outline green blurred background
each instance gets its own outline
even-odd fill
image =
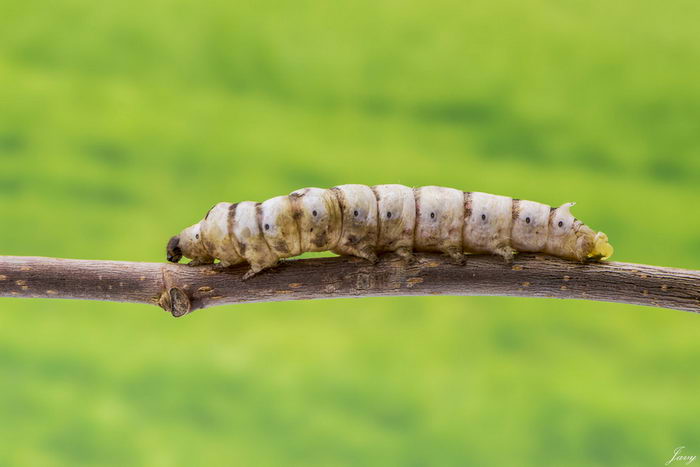
[[[696,1],[451,1],[257,2],[124,0],[120,2],[0,0],[0,254],[163,262],[167,238],[198,219],[217,201],[263,200],[301,187],[356,183],[436,184],[557,204],[576,200],[575,215],[611,236],[616,260],[700,269],[700,4]],[[675,446],[699,456],[700,317],[690,313],[594,302],[478,297],[424,297],[259,304],[208,309],[175,321],[158,308],[126,304],[0,299],[0,466],[374,465],[445,466],[459,465],[658,466],[669,460]]]

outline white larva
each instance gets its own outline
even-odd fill
[[[263,202],[217,203],[207,214],[203,220],[185,229],[168,242],[167,259],[177,263],[183,256],[191,259],[193,265],[213,263],[217,258],[224,267],[246,262],[252,267],[244,279],[275,265],[280,259],[295,256],[308,251],[331,251],[338,254],[358,256],[373,262],[381,252],[393,252],[410,261],[413,251],[443,252],[459,263],[464,262],[464,253],[488,253],[500,255],[509,263],[515,252],[541,252],[569,260],[606,259],[612,255],[613,249],[604,233],[594,231],[573,216],[569,210],[575,203],[566,203],[557,208],[535,202],[478,192],[465,192],[451,188],[432,186],[412,188],[397,184],[372,186],[351,184],[337,186],[330,189],[306,188],[295,191],[288,196],[278,196]]]

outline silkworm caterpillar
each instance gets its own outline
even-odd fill
[[[613,249],[604,233],[594,231],[571,214],[570,209],[575,203],[567,203],[554,207],[535,202],[479,192],[465,192],[456,189],[436,186],[409,187],[395,184],[371,186],[348,184],[327,189],[305,188],[260,203],[249,201],[234,203],[221,202],[212,207],[203,219],[170,239],[167,245],[167,260],[178,263],[183,256],[191,259],[190,265],[213,263],[217,258],[222,267],[248,262],[251,268],[244,276],[244,280],[276,264],[280,259],[296,256],[304,252],[330,251],[342,255],[351,255],[375,262],[379,253],[392,252],[411,262],[413,251],[443,252],[459,264],[465,261],[464,253],[488,253],[500,255],[509,263],[516,252],[539,252],[575,261],[604,260],[612,255]]]

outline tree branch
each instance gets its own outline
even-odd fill
[[[393,255],[383,255],[375,266],[357,258],[339,257],[289,260],[246,281],[240,281],[248,266],[223,269],[212,265],[193,267],[174,264],[56,259],[39,257],[0,257],[0,297],[89,299],[153,304],[160,306],[175,316],[181,316],[197,309],[226,304],[325,298],[420,295],[483,295],[564,298],[618,302],[700,312],[700,271],[612,262],[582,264],[541,255],[523,254],[517,256],[513,264],[506,264],[498,257],[487,255],[468,255],[466,265],[461,266],[438,254],[417,254],[417,262],[407,265]]]

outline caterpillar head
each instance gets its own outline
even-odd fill
[[[170,262],[177,263],[180,261],[183,255],[182,250],[180,247],[180,236],[176,235],[171,238],[168,243],[166,249],[167,260]]]
[[[549,232],[546,247],[546,252],[562,257],[579,261],[592,260],[606,260],[613,254],[613,248],[608,241],[607,235],[602,232],[596,232],[572,215],[570,209],[576,203],[566,203],[557,208],[553,208],[550,214]]]
[[[167,257],[168,261],[176,263],[180,261],[182,257],[186,257],[196,262],[195,264],[211,263],[213,260],[203,243],[200,232],[201,228],[201,223],[197,223],[185,229],[178,235],[171,238],[167,246]]]

